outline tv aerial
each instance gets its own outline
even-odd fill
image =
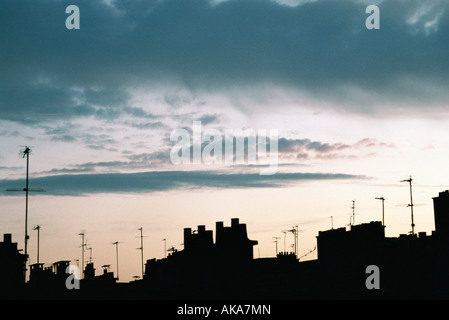
[[[26,178],[25,187],[23,188],[10,188],[6,189],[6,191],[15,192],[25,192],[26,199],[25,208],[25,223],[24,248],[24,252],[26,260],[28,260],[28,256],[27,247],[29,237],[28,232],[28,196],[29,192],[44,192],[44,190],[40,188],[29,188],[29,158],[31,151],[32,151],[30,147],[26,146],[25,146],[23,151],[19,152],[23,159],[24,158],[26,157]]]

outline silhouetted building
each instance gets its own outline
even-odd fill
[[[43,263],[37,263],[30,265],[30,276],[29,285],[36,287],[43,287],[47,286],[54,287],[63,287],[66,279],[68,275],[66,272],[69,265],[71,261],[65,260],[54,262],[51,266],[45,267]]]
[[[5,294],[9,292],[21,290],[25,283],[26,257],[23,253],[22,255],[17,248],[17,243],[12,243],[12,235],[8,233],[3,235],[3,242],[0,242],[0,296]]]
[[[102,298],[109,297],[113,298],[117,297],[117,290],[119,289],[117,286],[116,279],[113,273],[108,271],[108,266],[103,266],[103,273],[99,275],[96,275],[94,265],[93,263],[87,263],[87,264],[84,270],[84,277],[80,283],[80,289],[82,292],[83,297],[94,298]]]
[[[379,221],[356,225],[352,225],[349,231],[344,228],[333,229],[325,231],[320,231],[317,238],[318,258],[322,264],[331,264],[335,266],[341,262],[346,264],[346,261],[350,261],[353,263],[359,263],[366,264],[370,260],[374,260],[378,259],[382,249],[385,238],[384,227]]]
[[[213,242],[213,232],[206,229],[204,225],[200,225],[194,233],[191,228],[184,228],[184,250],[174,252],[164,259],[159,260],[153,259],[147,260],[144,280],[157,291],[158,295],[183,296],[193,295],[202,298],[222,296],[229,294],[231,288],[237,289],[242,287],[242,281],[247,274],[250,264],[253,259],[253,247],[258,241],[249,240],[247,236],[246,225],[239,223],[239,219],[233,218],[230,227],[224,227],[223,222],[216,222],[216,243]]]
[[[30,279],[28,283],[28,297],[41,299],[44,298],[56,299],[87,298],[96,298],[117,297],[116,282],[113,273],[104,268],[103,273],[96,277],[94,263],[87,263],[84,272],[84,277],[81,279],[81,271],[76,272],[77,268],[70,268],[70,261],[66,260],[62,260],[54,263],[48,267],[44,267],[44,263],[38,263],[30,265]],[[75,286],[75,281],[78,281],[79,286]],[[68,280],[69,276],[74,277]]]
[[[20,289],[28,297],[107,298],[188,299],[240,299],[357,298],[449,298],[449,191],[444,191],[434,198],[435,231],[430,235],[423,232],[412,234],[402,234],[397,237],[386,237],[384,227],[380,221],[321,231],[317,234],[317,260],[300,261],[295,254],[282,253],[275,257],[253,259],[253,248],[258,242],[248,238],[246,224],[241,224],[238,218],[232,218],[230,226],[224,226],[223,221],[216,222],[215,243],[213,232],[201,224],[193,232],[191,228],[184,228],[184,250],[174,250],[164,259],[150,259],[146,261],[144,279],[127,283],[118,283],[105,264],[102,275],[96,276],[93,262],[86,264],[80,290],[68,290],[66,283],[70,262],[66,260],[59,261],[46,268],[42,262],[30,265],[30,282],[24,287],[25,256],[19,253],[16,243],[12,243],[10,234],[4,234],[4,241],[0,243],[0,282],[3,293],[15,292],[15,296],[20,296]],[[380,289],[369,290],[366,285],[367,267],[375,265],[380,271]]]
[[[440,292],[449,293],[449,190],[444,191],[439,193],[439,196],[433,198],[434,209],[435,229],[434,235],[435,241],[434,245],[437,253],[435,257],[436,271],[440,276],[438,280],[438,291]]]
[[[382,253],[384,249],[384,240],[385,242],[384,227],[381,222],[377,221],[358,225],[351,225],[350,229],[342,228],[320,231],[317,239],[318,259],[324,281],[330,290],[348,293],[358,289],[354,284],[364,290],[365,268],[369,265],[380,265],[382,262]]]
[[[352,225],[349,230],[341,228],[324,231],[320,231],[317,238],[318,254],[318,262],[323,281],[323,291],[325,290],[332,296],[343,296],[352,297],[379,296],[391,298],[399,297],[432,297],[443,292],[437,289],[441,280],[445,278],[449,268],[438,266],[442,263],[437,261],[441,251],[436,244],[434,236],[428,236],[424,231],[417,234],[404,234],[394,238],[385,237],[384,228],[378,221],[357,225]],[[379,266],[381,277],[381,290],[368,291],[364,283],[367,277],[366,268],[371,265]]]
[[[54,273],[52,269],[52,267],[46,267],[45,268],[44,263],[36,263],[30,265],[30,274],[29,285],[32,286],[36,287],[41,286],[47,286],[52,282],[54,281]]]
[[[445,190],[444,192],[440,192],[438,197],[433,198],[434,209],[435,229],[436,234],[442,236],[449,237],[449,190]]]
[[[92,263],[87,263],[85,268],[84,271],[84,279],[89,280],[94,279],[95,277],[95,271],[94,264]]]
[[[54,263],[53,262],[52,268],[53,266],[53,271],[56,277],[61,278],[65,278],[67,275],[66,271],[70,264],[70,261],[68,260],[62,260]]]
[[[216,245],[217,255],[225,259],[248,260],[253,259],[253,247],[259,243],[253,240],[248,239],[247,235],[246,224],[240,224],[238,218],[232,218],[230,227],[224,227],[223,222],[216,222]]]
[[[206,229],[204,225],[199,225],[195,234],[192,232],[191,228],[184,228],[184,250],[188,255],[197,256],[210,254],[210,251],[213,250],[213,236],[212,231]]]

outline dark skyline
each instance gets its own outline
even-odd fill
[[[385,197],[385,233],[388,238],[411,231],[408,186],[400,181],[414,177],[414,214],[416,229],[429,233],[433,230],[432,205],[429,200],[438,192],[448,188],[445,172],[448,156],[448,93],[449,3],[445,0],[342,0],[134,0],[77,0],[67,3],[56,0],[5,0],[0,2],[0,189],[0,234],[12,233],[20,249],[24,249],[24,194],[3,191],[24,186],[25,161],[19,151],[30,145],[30,188],[42,188],[46,192],[30,195],[28,225],[30,262],[37,261],[37,231],[32,227],[40,225],[40,260],[51,262],[63,256],[71,260],[80,259],[78,234],[85,229],[96,266],[111,264],[114,270],[115,241],[121,242],[122,262],[119,278],[130,281],[140,273],[138,227],[146,231],[144,259],[165,257],[164,244],[182,250],[180,230],[189,225],[213,226],[218,220],[229,221],[235,216],[248,223],[249,238],[258,240],[254,255],[267,258],[275,256],[273,237],[283,237],[283,230],[299,225],[299,255],[314,249],[317,232],[331,227],[340,228],[350,223],[352,199],[356,204],[355,221],[362,224],[381,219],[381,204],[375,197]],[[278,131],[277,172],[269,177],[259,175],[264,163],[222,164],[174,164],[170,157],[175,141],[170,139],[175,130],[183,130],[192,135],[191,149],[195,149],[192,126],[200,120],[203,134],[215,130],[223,138],[227,130]],[[379,8],[380,29],[366,28],[370,4]],[[67,28],[73,17],[68,8],[69,4],[79,8],[79,28]],[[213,144],[206,134],[202,136],[203,151]],[[293,244],[291,235],[286,240],[287,247]],[[306,257],[316,259],[316,252]]]
[[[11,234],[4,234],[0,247],[0,261],[2,297],[12,299],[166,299],[171,300],[184,299],[238,299],[411,299],[445,299],[449,296],[447,272],[449,265],[447,244],[449,240],[449,191],[445,190],[433,198],[434,208],[435,230],[430,234],[423,232],[403,234],[398,237],[386,237],[384,227],[380,221],[376,221],[320,231],[317,236],[318,259],[303,261],[293,252],[281,252],[274,258],[254,258],[253,247],[259,243],[248,238],[247,226],[234,217],[228,227],[221,220],[215,223],[215,233],[200,224],[195,231],[188,227],[183,230],[184,250],[172,250],[167,257],[160,259],[153,258],[146,260],[143,278],[129,282],[117,282],[117,275],[110,271],[110,265],[102,266],[103,272],[97,272],[93,261],[87,262],[82,273],[74,277],[67,269],[71,264],[70,260],[60,260],[53,263],[51,267],[44,267],[44,263],[34,263],[29,266],[30,278],[27,282],[24,277],[25,256],[18,251],[17,244],[13,242]]]

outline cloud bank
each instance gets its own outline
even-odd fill
[[[0,4],[0,37],[3,43],[0,58],[2,68],[0,118],[17,122],[28,123],[85,117],[112,119],[131,112],[144,114],[144,110],[129,109],[132,89],[156,90],[161,87],[180,87],[192,92],[210,92],[242,95],[258,88],[280,87],[320,103],[332,102],[333,106],[350,112],[369,113],[424,109],[429,110],[447,107],[449,67],[446,54],[449,44],[449,3],[445,1],[404,1],[390,0],[378,1],[381,17],[381,30],[369,30],[365,28],[367,2],[353,0],[337,1],[331,0],[280,2],[268,0],[239,0],[219,1],[199,0],[71,1],[80,8],[81,30],[69,30],[65,28],[67,2],[53,0],[31,1],[3,0]]]
[[[178,190],[245,188],[275,188],[290,186],[304,181],[325,180],[340,180],[363,179],[364,177],[350,174],[332,173],[280,173],[270,176],[263,176],[256,173],[234,173],[213,170],[209,171],[159,171],[132,173],[81,174],[65,174],[30,178],[30,188],[43,188],[46,192],[38,194],[61,196],[77,196],[104,193],[143,193]],[[0,195],[22,195],[22,192],[7,192],[7,188],[25,186],[24,178],[15,180],[0,180]]]

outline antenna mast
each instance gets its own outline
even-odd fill
[[[414,223],[413,206],[412,189],[412,182],[413,180],[411,176],[409,177],[411,178],[404,180],[400,181],[403,182],[407,182],[409,183],[410,191],[410,204],[406,205],[411,208],[411,225],[412,229],[411,234],[414,235],[414,229],[415,225]]]
[[[284,233],[284,254],[286,254],[287,253],[286,248],[286,235],[287,231],[283,230],[282,232]]]
[[[89,264],[92,263],[92,247],[88,247],[90,248],[87,248],[87,250],[90,250],[89,263]]]
[[[39,263],[39,250],[40,234],[40,225],[36,225],[33,229],[33,230],[37,230],[37,263]]]
[[[298,239],[298,235],[299,237],[298,233],[299,233],[298,225],[297,225],[293,227],[295,239],[295,255],[297,259],[298,257],[298,244],[299,246]]]
[[[81,247],[82,249],[82,259],[81,272],[83,278],[84,276],[84,257],[85,247],[88,245],[85,242],[85,232],[84,230],[78,235],[81,235],[82,241]]]
[[[143,280],[144,272],[144,266],[143,249],[143,229],[142,227],[138,229],[140,231],[141,235],[140,234],[141,243],[141,247],[137,248],[137,249],[141,250],[141,266],[142,278]]]
[[[27,147],[26,147],[23,153],[23,157],[25,157],[25,155],[27,159],[26,176],[26,186],[25,190],[26,192],[26,204],[25,223],[25,243],[24,252],[27,257],[27,244],[29,237],[27,231],[28,210],[28,201],[29,181],[29,156],[31,149]]]
[[[274,241],[276,245],[275,247],[276,249],[276,257],[278,253],[278,240],[281,238],[279,237],[273,237]]]
[[[352,224],[355,225],[355,200],[352,200],[352,208],[351,206],[352,212]]]
[[[297,258],[298,256],[298,225],[294,226],[291,228],[293,229],[285,230],[284,235],[284,247],[285,245],[285,232],[291,232],[294,236],[294,243],[293,245],[294,249],[294,253]]]
[[[377,197],[374,199],[381,200],[382,202],[382,226],[385,226],[384,221],[384,204],[385,198],[383,197]]]
[[[119,270],[118,255],[118,244],[119,242],[117,241],[112,244],[116,246],[116,255],[117,271],[117,280],[119,280]]]
[[[31,150],[27,145],[22,153],[22,158],[26,157],[27,161],[26,166],[26,184],[25,188],[8,188],[7,191],[25,191],[26,196],[25,217],[25,225],[24,246],[25,264],[27,263],[28,259],[27,246],[29,237],[28,232],[28,195],[29,191],[43,192],[45,190],[41,189],[29,189],[29,156],[31,152]],[[26,275],[26,268],[25,266],[24,275],[25,277]]]

